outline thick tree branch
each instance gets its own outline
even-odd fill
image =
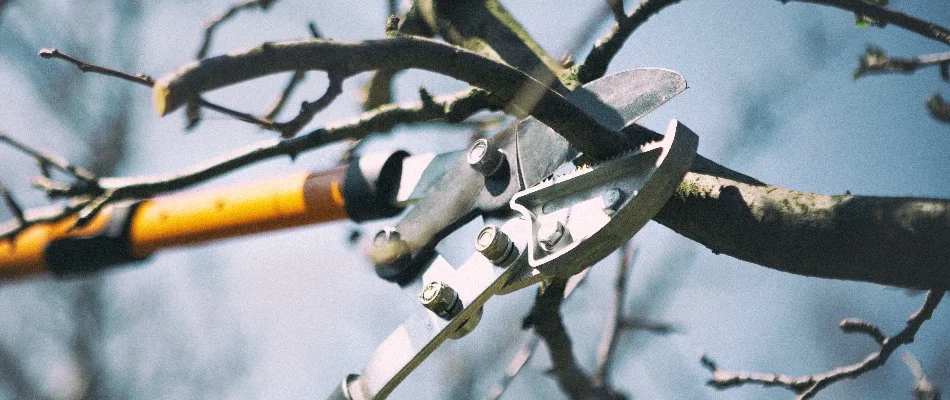
[[[934,23],[911,16],[907,14],[861,0],[779,0],[784,4],[792,1],[825,5],[853,12],[857,15],[869,17],[879,24],[892,24],[923,36],[950,45],[950,30]]]
[[[352,43],[318,40],[274,43],[268,43],[246,51],[210,58],[187,65],[157,81],[153,90],[155,108],[160,115],[165,115],[196,98],[203,92],[273,73],[305,69],[330,71],[346,76],[369,70],[420,68],[450,76],[487,90],[506,103],[510,111],[522,116],[530,114],[565,136],[581,150],[595,158],[605,158],[615,153],[616,149],[632,142],[627,136],[607,129],[561,96],[536,80],[507,65],[457,47],[427,39],[411,37],[397,37],[388,39]]]
[[[950,245],[950,200],[916,198],[813,194],[775,187],[728,169],[700,156],[674,195],[654,220],[716,252],[782,271],[808,276],[863,281],[910,288],[931,289],[950,286]]]
[[[547,53],[507,10],[496,0],[433,0],[431,1],[415,1],[411,14],[416,15],[427,24],[428,29],[439,34],[449,42],[492,59],[499,60],[525,73],[562,94],[566,93],[566,88],[560,85],[557,75],[564,68]]]
[[[826,387],[845,378],[854,378],[883,365],[899,346],[913,342],[914,337],[924,322],[928,320],[944,295],[944,289],[930,291],[920,309],[909,318],[905,327],[893,337],[876,337],[876,333],[871,335],[882,348],[859,362],[851,365],[840,367],[824,373],[800,377],[777,374],[750,372],[732,372],[719,369],[715,362],[703,354],[700,360],[703,366],[713,373],[713,378],[707,383],[719,389],[724,389],[749,384],[783,387],[796,393],[799,400],[809,399]],[[849,333],[857,332],[870,333],[863,328],[858,330],[850,330],[844,326],[853,324],[851,320],[844,320],[841,325],[842,329]],[[869,331],[881,331],[876,327],[871,327]],[[861,325],[871,326],[868,322]]]

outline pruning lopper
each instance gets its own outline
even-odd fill
[[[86,226],[72,230],[72,220],[31,226],[9,242],[0,242],[0,279],[48,271],[61,276],[99,271],[108,266],[143,259],[159,249],[282,228],[348,218],[360,221],[397,215],[406,205],[415,203],[396,225],[376,233],[368,253],[379,276],[399,286],[421,306],[378,347],[360,375],[348,375],[330,397],[336,399],[385,398],[402,380],[446,339],[462,337],[477,326],[483,305],[492,295],[508,293],[554,277],[569,277],[596,263],[626,242],[664,206],[692,164],[698,142],[696,134],[674,119],[662,136],[634,122],[684,90],[687,83],[677,72],[661,69],[636,69],[601,78],[567,94],[564,98],[619,138],[615,149],[598,149],[599,159],[577,151],[565,137],[578,137],[579,132],[558,132],[529,116],[487,139],[478,139],[467,150],[433,155],[411,156],[404,152],[362,157],[345,166],[312,174],[304,173],[236,187],[161,197],[107,207]],[[492,221],[474,236],[474,252],[460,265],[454,266],[435,249],[463,231],[459,228],[472,221]]]

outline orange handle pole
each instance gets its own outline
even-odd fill
[[[95,218],[82,228],[75,228],[76,217],[65,218],[61,221],[34,225],[22,231],[10,240],[0,240],[0,281],[44,273],[47,271],[46,267],[45,252],[51,242],[58,238],[87,236],[99,233],[107,224],[113,211],[111,207],[106,207]]]
[[[339,167],[323,172],[310,174],[302,173],[226,188],[190,193],[147,200],[140,204],[131,222],[130,236],[133,255],[140,257],[146,256],[161,248],[194,244],[219,239],[303,225],[339,220],[347,217],[341,189],[346,167]]]
[[[73,229],[75,218],[67,218],[59,222],[34,225],[17,235],[12,241],[0,241],[0,280],[15,278],[42,273],[50,269],[52,260],[70,260],[71,255],[50,254],[53,245],[97,237],[116,223],[127,228],[122,238],[116,238],[102,247],[86,246],[82,250],[88,252],[113,251],[130,253],[132,260],[145,257],[162,248],[195,244],[213,240],[303,225],[332,221],[347,218],[342,190],[346,166],[316,173],[301,173],[223,188],[203,190],[145,200],[138,204],[126,221],[111,221],[115,208],[107,207],[84,228]],[[121,249],[108,247],[120,243],[126,247]]]

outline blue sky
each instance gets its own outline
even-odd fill
[[[879,45],[895,57],[947,51],[947,46],[894,27],[858,29],[850,13],[826,7],[774,1],[733,2],[685,1],[650,19],[630,40],[611,67],[612,72],[638,67],[662,67],[677,70],[689,81],[688,90],[644,120],[647,125],[660,130],[670,118],[678,118],[700,135],[700,154],[775,185],[814,192],[950,198],[950,126],[931,120],[922,103],[932,92],[949,93],[934,69],[907,76],[876,76],[854,81],[850,76],[867,44]],[[196,387],[232,382],[217,394],[241,398],[319,398],[348,373],[358,372],[375,347],[415,306],[394,287],[375,277],[358,246],[348,246],[345,236],[353,224],[345,222],[160,253],[143,265],[110,273],[106,281],[114,318],[109,321],[108,364],[133,397],[200,393]],[[641,250],[631,278],[630,311],[677,324],[683,333],[659,338],[638,334],[626,336],[612,381],[638,398],[792,398],[786,390],[749,388],[720,392],[703,386],[707,373],[699,367],[697,352],[703,349],[727,368],[806,375],[859,360],[875,349],[867,338],[842,335],[836,326],[843,317],[863,317],[894,333],[922,300],[921,295],[875,285],[797,277],[713,253],[652,222],[637,237]],[[394,397],[444,398],[454,385],[469,384],[478,399],[493,384],[525,334],[517,328],[533,297],[533,289],[492,300],[477,332],[440,350],[401,386]],[[254,127],[211,114],[198,131],[183,134],[181,113],[159,119],[149,107],[149,90],[142,88],[123,106],[135,109],[131,148],[121,167],[123,174],[146,174],[173,170],[271,136]],[[266,14],[249,12],[219,30],[212,55],[267,41],[306,37],[306,21],[314,20],[326,37],[342,41],[383,37],[384,4],[284,0]],[[88,148],[77,144],[71,127],[54,118],[22,68],[64,72],[68,66],[39,61],[33,52],[5,49],[0,35],[0,87],[9,97],[0,103],[0,129],[73,158],[88,157]],[[198,44],[202,20],[228,2],[156,2],[145,8],[143,29],[130,39],[141,53],[133,69],[159,76],[190,60]],[[612,257],[594,269],[588,282],[564,308],[580,362],[591,368],[607,309],[615,261]],[[506,6],[556,58],[564,52],[576,29],[585,29],[586,12],[602,2],[507,1]],[[820,398],[908,398],[913,379],[896,356],[877,372],[832,386]],[[950,383],[949,312],[941,306],[910,347],[936,382]],[[369,149],[398,147],[418,152],[456,149],[465,145],[466,129],[404,128],[370,144]],[[213,93],[210,98],[246,110],[263,110],[286,77],[265,78]],[[340,149],[333,146],[297,159],[268,161],[221,179],[234,182],[281,172],[332,166]],[[544,372],[549,363],[541,353],[512,385],[510,398],[555,398],[562,395]],[[0,301],[25,313],[51,309],[43,293],[56,283],[36,282],[0,287]],[[29,161],[0,149],[2,181],[32,204],[42,204],[41,197],[28,194]],[[436,94],[461,89],[463,84],[434,74],[413,72],[399,79],[397,98],[412,100],[420,84]],[[64,13],[60,29],[76,31],[91,49],[110,45],[93,39],[109,26],[93,16]],[[345,94],[313,123],[314,127],[358,114],[356,93],[365,75],[347,81]],[[945,2],[892,1],[890,6],[948,27],[950,22]],[[69,354],[61,345],[28,356],[39,378]],[[55,344],[61,336],[33,334],[3,323],[1,340],[11,343],[41,335]],[[322,92],[325,83],[319,78],[299,91],[295,102]],[[29,17],[14,5],[0,18],[0,34],[11,25],[6,20]],[[176,385],[150,386],[149,379],[189,376]],[[86,75],[103,90],[126,83]],[[364,225],[365,232],[374,232],[386,221]],[[41,38],[50,33],[38,28],[30,35]]]

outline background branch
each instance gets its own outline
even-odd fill
[[[701,357],[701,364],[714,374],[708,384],[719,389],[724,389],[747,384],[782,387],[794,391],[800,400],[811,398],[825,387],[846,378],[854,378],[883,365],[899,346],[913,342],[914,337],[924,322],[928,320],[944,295],[944,289],[929,291],[923,304],[908,320],[906,326],[893,337],[878,337],[879,328],[862,323],[866,327],[855,329],[853,321],[845,320],[841,325],[844,332],[861,332],[870,334],[881,347],[879,351],[871,354],[862,361],[851,365],[840,367],[824,373],[800,377],[794,377],[778,374],[768,374],[753,372],[732,372],[719,369],[715,362],[705,355]]]
[[[891,24],[945,44],[950,44],[950,30],[932,22],[917,18],[901,12],[860,0],[779,0],[785,3],[793,1],[825,5],[853,12],[858,16],[866,16],[876,21],[878,25]]]

